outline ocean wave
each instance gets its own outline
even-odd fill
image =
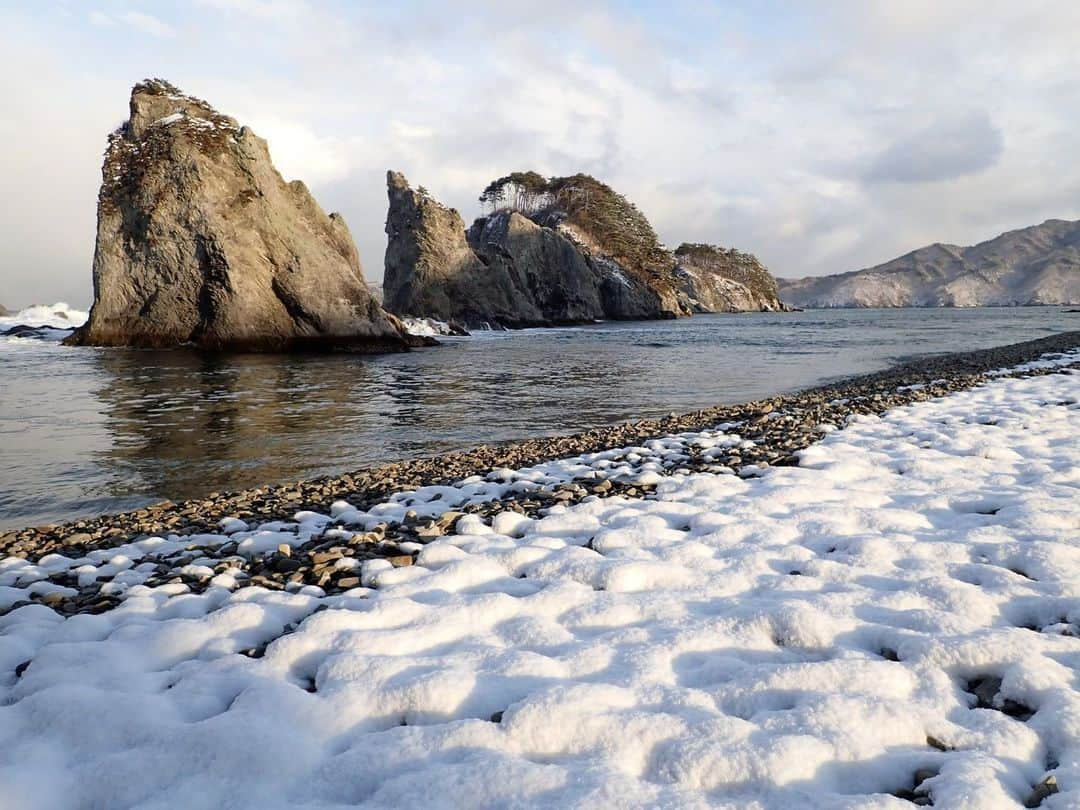
[[[22,326],[42,330],[32,335],[25,335],[43,339],[60,340],[70,333],[70,331],[85,323],[88,318],[88,312],[74,308],[63,301],[52,305],[33,305],[10,315],[0,316],[0,335],[15,327]]]

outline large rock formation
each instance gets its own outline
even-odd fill
[[[681,312],[674,295],[660,296],[642,273],[630,274],[587,232],[567,221],[566,213],[552,206],[526,217],[522,212],[505,208],[475,221],[466,234],[460,213],[437,202],[422,188],[412,189],[402,174],[390,171],[387,175],[389,206],[386,230],[388,237],[383,288],[385,307],[398,315],[438,318],[477,327],[522,327],[591,322],[600,319],[673,317]]]
[[[669,319],[695,312],[781,309],[771,277],[752,257],[705,246],[686,246],[682,256],[665,250],[645,217],[621,195],[587,175],[545,179],[534,173],[516,173],[493,182],[480,198],[497,210],[476,220],[466,233],[459,213],[440,204],[421,188],[413,190],[400,173],[388,172],[388,239],[383,290],[386,308],[403,316],[432,317],[478,326],[518,327],[590,322],[601,319]]]
[[[571,241],[554,229],[542,227],[518,212],[505,211],[475,221],[468,233],[468,241],[489,274],[505,274],[516,281],[515,295],[524,312],[529,312],[533,325],[579,323],[591,322],[606,316],[600,291],[603,279]]]
[[[786,303],[802,307],[937,307],[1002,306],[1080,303],[1080,221],[1048,220],[1043,224],[1005,233],[995,238],[969,247],[941,244],[927,246],[875,267],[838,275],[779,281],[780,295]]]
[[[675,251],[676,273],[680,282],[680,289],[695,312],[711,313],[753,311],[783,311],[790,309],[779,300],[776,280],[754,255],[707,244],[682,243]]]
[[[404,350],[409,342],[397,319],[382,310],[364,281],[355,245],[341,216],[324,213],[300,181],[285,183],[272,164],[265,141],[200,100],[184,94],[165,81],[151,80],[135,85],[130,100],[130,119],[109,137],[98,204],[98,227],[93,270],[94,302],[87,324],[69,339],[76,344],[167,347],[190,343],[201,348],[251,350],[339,349],[361,351]]]
[[[2,305],[0,305],[0,317],[8,317],[14,314]]]
[[[388,236],[383,285],[383,304],[389,311],[404,316],[428,317],[476,326],[489,322],[509,326],[531,325],[542,321],[538,310],[520,296],[524,280],[512,277],[506,266],[499,265],[489,271],[467,242],[463,219],[456,210],[443,206],[421,189],[413,190],[402,174],[390,171],[387,175],[389,210],[385,228]]]

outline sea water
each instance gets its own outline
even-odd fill
[[[378,357],[334,356],[207,355],[194,352],[69,348],[52,341],[0,338],[0,530],[137,507],[163,498],[178,499],[349,470],[389,461],[437,454],[487,443],[560,433],[763,397],[877,369],[920,355],[987,348],[1080,328],[1080,316],[1059,307],[1038,308],[843,310],[700,316],[676,321],[604,323],[579,327],[482,333],[466,338],[444,338],[440,347]]]

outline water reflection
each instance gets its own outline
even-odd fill
[[[0,390],[0,528],[134,506],[163,497],[178,499],[207,493],[348,470],[376,463],[535,435],[556,433],[759,397],[881,367],[908,355],[993,346],[1076,327],[1077,319],[1056,308],[1006,310],[854,311],[697,317],[689,321],[615,324],[480,336],[413,353],[371,358],[340,356],[219,356],[182,352],[69,349],[52,344],[0,344],[0,357],[11,384]]]

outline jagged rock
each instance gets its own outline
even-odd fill
[[[688,305],[696,312],[782,311],[789,309],[779,300],[776,281],[764,266],[753,255],[712,245],[683,243],[675,250],[676,274]]]
[[[572,176],[551,178],[533,187],[539,196],[539,202],[530,217],[540,224],[554,228],[574,243],[601,277],[601,299],[606,317],[617,319],[663,319],[692,314],[680,298],[674,258],[662,245],[647,218],[628,200],[609,186],[588,175],[580,173]],[[485,190],[486,196],[517,183],[535,173],[517,173],[496,181]]]
[[[582,323],[603,319],[644,319],[671,318],[691,312],[679,292],[672,255],[661,247],[647,221],[629,202],[606,186],[585,175],[544,180],[543,205],[517,210],[507,206],[475,221],[466,234],[459,213],[440,204],[421,189],[413,190],[401,174],[388,172],[389,212],[387,222],[388,243],[384,281],[384,300],[388,309],[400,315],[455,320],[474,328],[486,326],[513,327]]]
[[[148,80],[133,87],[129,120],[109,137],[98,204],[98,227],[93,270],[95,298],[88,322],[68,340],[73,344],[165,347],[191,343],[201,348],[252,350],[341,349],[360,351],[393,351],[405,349],[410,341],[395,318],[382,311],[363,278],[355,245],[341,216],[324,214],[301,181],[285,182],[271,162],[266,142],[205,102],[186,95],[164,80]]]
[[[0,317],[9,317],[14,314],[2,305],[0,305]]]
[[[778,279],[781,298],[789,304],[801,307],[946,307],[1080,304],[1080,221],[1048,220],[1042,224],[1004,233],[993,239],[968,247],[937,243],[924,247],[881,265],[844,274],[793,280]]]
[[[516,211],[503,211],[475,221],[468,233],[468,241],[484,264],[498,272],[500,268],[522,285],[516,292],[538,316],[538,324],[582,323],[604,317],[604,310],[599,292],[601,278],[571,241],[554,229],[541,227]]]
[[[426,317],[463,323],[470,327],[481,327],[487,324],[503,326],[523,326],[543,323],[540,311],[527,299],[523,299],[524,279],[513,275],[513,267],[501,262],[490,268],[481,261],[467,241],[463,220],[456,210],[442,205],[424,191],[412,189],[402,174],[390,170],[387,174],[389,206],[386,228],[388,239],[383,286],[384,305],[392,312],[403,316]]]

